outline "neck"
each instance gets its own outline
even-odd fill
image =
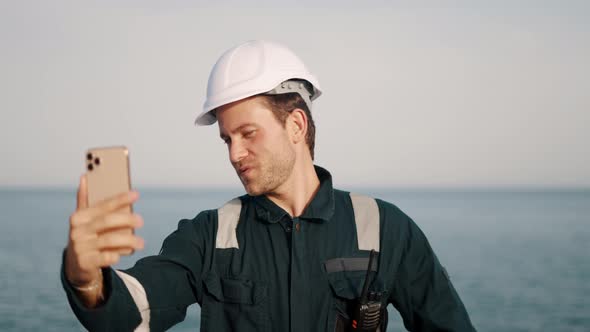
[[[292,216],[296,217],[301,215],[316,193],[320,185],[319,179],[315,171],[311,157],[308,157],[298,163],[297,160],[292,173],[284,183],[274,191],[266,194],[268,198]]]

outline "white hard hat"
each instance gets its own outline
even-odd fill
[[[307,69],[301,60],[290,50],[285,46],[272,42],[260,40],[254,40],[239,45],[225,52],[216,63],[210,73],[207,90],[207,99],[204,104],[202,113],[197,117],[195,123],[199,125],[211,125],[217,121],[214,110],[223,105],[262,93],[277,94],[292,92],[298,92],[308,104],[311,110],[311,102],[322,94],[317,80]],[[303,81],[307,81],[311,86],[312,92],[306,89]]]

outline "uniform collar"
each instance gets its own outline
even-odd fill
[[[315,222],[324,222],[330,220],[334,213],[334,193],[331,174],[323,168],[313,165],[320,182],[320,186],[317,192],[309,204],[305,209],[299,218]],[[289,216],[287,212],[277,205],[264,195],[253,197],[258,218],[270,223],[276,223],[286,216]]]

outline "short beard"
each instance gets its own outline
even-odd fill
[[[280,154],[271,156],[266,165],[260,165],[265,168],[260,168],[260,178],[256,180],[250,186],[242,181],[247,192],[252,196],[258,196],[275,192],[291,175],[293,171],[295,163],[295,152],[292,146],[286,146]]]

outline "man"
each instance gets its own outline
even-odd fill
[[[116,212],[137,200],[137,192],[125,193],[92,207],[86,206],[86,182],[82,176],[78,193],[78,207],[71,217],[69,243],[64,253],[62,281],[74,313],[86,328],[99,331],[164,330],[184,319],[187,306],[197,302],[201,305],[201,331],[385,331],[387,304],[392,303],[400,313],[408,331],[473,331],[467,312],[423,234],[408,216],[390,203],[333,189],[330,172],[313,164],[315,127],[310,111],[312,102],[322,93],[317,80],[290,50],[278,44],[265,41],[251,41],[233,48],[222,55],[211,72],[204,109],[195,122],[200,125],[219,123],[220,136],[227,144],[230,159],[247,193],[216,210],[202,211],[194,220],[180,220],[177,230],[166,238],[159,254],[141,259],[130,270],[116,271],[110,268],[124,254],[144,246],[141,239],[119,229],[140,227],[143,222],[139,216]]]

